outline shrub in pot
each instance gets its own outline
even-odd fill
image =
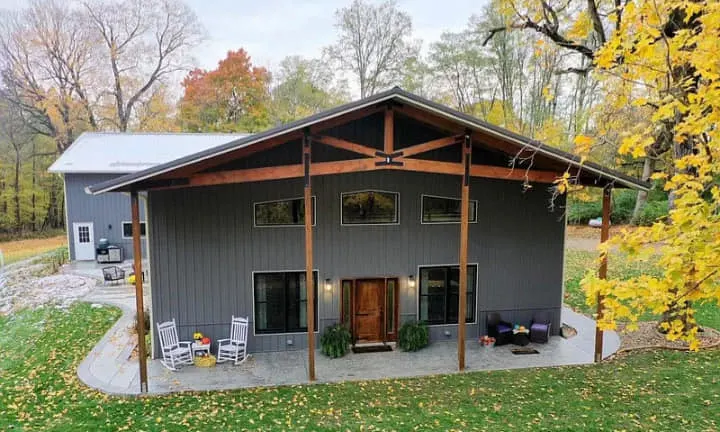
[[[332,358],[338,358],[345,355],[351,342],[351,335],[349,330],[342,324],[335,324],[337,325],[330,326],[326,328],[321,338],[321,349],[324,354]]]
[[[429,341],[429,331],[427,326],[425,323],[416,321],[409,321],[402,325],[399,331],[398,340],[398,344],[400,348],[406,351],[416,351],[421,349],[428,345]]]

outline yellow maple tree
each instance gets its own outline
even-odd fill
[[[705,302],[720,303],[720,131],[720,56],[720,3],[716,0],[638,0],[571,2],[556,0],[502,0],[507,21],[501,26],[489,30],[488,39],[500,31],[528,30],[541,34],[547,42],[582,60],[585,67],[567,69],[571,73],[591,74],[602,82],[605,99],[596,110],[596,133],[591,137],[580,136],[574,139],[575,151],[582,156],[607,137],[620,140],[615,159],[663,159],[663,171],[652,176],[669,194],[669,215],[650,226],[622,233],[601,247],[601,259],[617,249],[627,261],[654,263],[658,271],[626,279],[601,279],[591,270],[582,282],[590,305],[601,295],[603,299],[603,314],[598,323],[602,329],[614,329],[619,321],[627,321],[632,329],[642,315],[651,314],[663,317],[661,326],[671,340],[685,340],[693,350],[699,347],[693,305]],[[561,192],[571,188],[569,178],[558,178],[556,188]],[[608,112],[623,119],[606,122],[603,118]]]
[[[595,55],[596,72],[624,80],[624,101],[639,107],[650,107],[650,121],[626,133],[619,150],[620,155],[629,155],[636,158],[644,157],[648,147],[663,141],[667,142],[667,171],[654,174],[653,179],[662,181],[670,196],[670,211],[668,217],[657,221],[651,226],[620,234],[601,247],[601,254],[606,255],[615,247],[629,260],[643,262],[655,259],[658,273],[641,275],[624,280],[616,279],[602,280],[590,272],[582,282],[590,304],[594,303],[599,293],[603,298],[603,314],[597,325],[604,329],[614,329],[618,321],[629,321],[632,329],[642,315],[649,313],[664,316],[661,326],[671,340],[685,340],[693,350],[699,347],[693,304],[700,302],[720,302],[720,132],[720,61],[716,55],[720,43],[720,3],[716,1],[637,0],[627,2],[616,16],[617,29]]]

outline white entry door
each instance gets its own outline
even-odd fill
[[[95,258],[94,233],[92,221],[87,223],[73,223],[73,232],[75,255],[75,260],[81,261],[84,260],[94,260]]]

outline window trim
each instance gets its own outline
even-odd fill
[[[296,200],[304,200],[304,196],[300,196],[298,197],[294,197],[262,201],[257,201],[252,203],[253,224],[253,228],[277,228],[304,227],[305,225],[304,223],[298,224],[276,224],[258,225],[256,219],[256,205],[261,204],[273,203],[280,202]],[[317,199],[316,195],[312,195],[311,197],[313,217],[312,226],[316,226],[317,222],[317,213],[316,209],[317,203]]]
[[[340,192],[340,201],[339,205],[340,217],[340,225],[343,226],[395,226],[400,225],[400,192],[375,189],[364,189],[360,190]],[[396,196],[395,222],[379,223],[343,223],[343,196],[349,194],[362,193],[364,192],[377,192],[393,194]]]
[[[420,282],[421,284],[420,275],[421,268],[448,267],[459,266],[459,263],[453,263],[445,264],[439,263],[441,264],[426,264],[418,265],[415,276],[416,284],[415,290],[416,300],[416,320],[420,321]],[[475,294],[475,317],[474,321],[464,323],[467,325],[473,325],[478,324],[479,312],[478,297],[479,283],[479,262],[468,262],[467,265],[476,267]],[[457,326],[460,324],[451,324],[447,323],[443,324],[431,324],[427,323],[428,327],[453,326]]]
[[[279,336],[284,335],[288,336],[293,335],[299,335],[308,334],[307,330],[299,332],[263,332],[257,333],[255,319],[256,313],[255,308],[256,304],[255,297],[255,274],[280,273],[303,273],[307,271],[304,269],[290,269],[288,270],[270,270],[252,271],[250,277],[250,281],[252,289],[252,315],[251,320],[253,332],[253,336]],[[316,321],[320,321],[320,310],[322,290],[318,287],[314,287],[317,292],[316,300],[317,304],[315,310],[317,317]],[[313,272],[317,276],[319,286],[321,282],[320,273],[318,269],[314,267]],[[319,334],[319,327],[318,322],[315,322],[314,334]]]
[[[121,234],[123,239],[133,239],[132,235],[130,236],[125,236],[125,232],[124,227],[125,224],[129,224],[132,225],[132,221],[121,221]],[[147,228],[148,228],[147,221],[140,221],[140,225],[145,224],[145,229],[146,227],[145,233],[147,234],[143,235],[141,234],[141,238],[146,238],[148,233]],[[142,227],[141,229],[141,233],[142,233]],[[132,227],[131,230],[132,232]]]
[[[461,201],[461,198],[437,195],[427,194],[421,194],[420,209],[420,221],[421,225],[433,225],[460,224],[462,221],[449,221],[427,222],[424,221],[424,197],[438,198],[445,199]],[[470,224],[478,224],[478,213],[479,205],[478,200],[470,199],[470,204],[475,206],[475,220],[468,219]]]

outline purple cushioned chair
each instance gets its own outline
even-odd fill
[[[549,340],[551,328],[551,323],[547,313],[536,313],[533,317],[530,328],[530,338],[531,342],[538,343],[547,343]]]
[[[512,324],[502,320],[499,313],[491,313],[488,315],[487,322],[488,336],[493,337],[496,339],[495,345],[497,346],[512,343],[513,337],[513,328]]]

